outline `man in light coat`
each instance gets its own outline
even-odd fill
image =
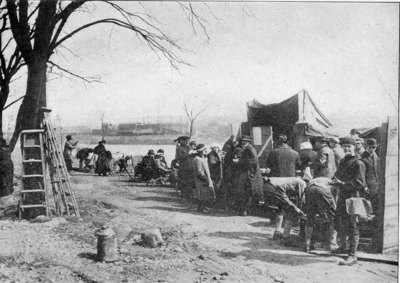
[[[203,212],[207,209],[206,206],[207,202],[215,200],[215,193],[213,184],[207,160],[204,156],[204,152],[207,150],[204,144],[198,144],[196,147],[196,153],[194,159],[194,179],[197,193],[198,203],[198,211]]]
[[[314,174],[314,178],[322,177],[331,178],[335,175],[336,169],[334,153],[327,143],[329,141],[324,137],[317,137],[315,141],[315,145],[318,150],[317,158],[313,164]]]

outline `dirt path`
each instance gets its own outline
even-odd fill
[[[304,254],[300,249],[290,249],[280,246],[271,239],[273,230],[268,224],[267,219],[252,216],[246,217],[233,216],[221,211],[212,211],[208,214],[198,214],[194,205],[180,199],[174,189],[145,186],[128,182],[128,178],[123,176],[103,177],[75,175],[72,179],[82,216],[82,221],[72,218],[56,218],[46,223],[31,223],[24,221],[0,221],[0,282],[255,282],[397,282],[397,266],[368,262],[363,262],[351,267],[342,267],[337,264],[339,258],[331,256],[321,256]],[[95,231],[104,224],[108,224],[117,232],[119,240],[119,261],[107,264],[95,261],[96,247]],[[152,249],[133,244],[132,236],[150,227],[160,227],[166,244],[161,247]]]

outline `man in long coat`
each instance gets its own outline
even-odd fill
[[[331,178],[333,177],[336,171],[335,159],[334,154],[332,150],[328,145],[327,143],[327,139],[323,137],[317,137],[315,143],[316,147],[318,148],[318,152],[317,157],[314,163],[313,164],[314,174],[314,178],[322,177]]]
[[[350,198],[363,196],[366,184],[365,179],[365,173],[366,167],[364,163],[355,151],[355,139],[351,137],[346,137],[342,139],[342,146],[346,155],[341,161],[337,170],[335,184],[340,188],[339,197],[337,203],[337,210],[335,218],[335,225],[338,232],[341,245],[337,252],[342,252],[346,251],[346,236],[349,236],[349,244],[348,256],[346,260],[338,263],[342,265],[352,265],[357,263],[356,253],[359,241],[359,230],[358,230],[356,218],[347,213],[346,202]]]
[[[223,207],[226,207],[226,196],[222,186],[221,185],[223,177],[223,170],[222,157],[220,151],[220,146],[216,143],[212,143],[210,147],[211,148],[211,152],[209,153],[207,157],[212,181],[213,181],[214,188],[217,198],[217,203]]]
[[[197,193],[198,205],[198,211],[203,213],[206,209],[207,202],[215,200],[215,193],[213,183],[208,165],[207,159],[203,156],[206,149],[205,144],[198,144],[196,147],[196,153],[194,159],[194,180]]]
[[[379,158],[375,152],[378,145],[376,139],[372,138],[366,139],[366,149],[361,156],[362,160],[366,166],[366,175],[365,175],[367,187],[367,197],[371,202],[375,215],[378,209],[379,191],[378,169],[379,163]]]
[[[269,176],[274,177],[296,177],[296,167],[301,166],[299,157],[298,153],[289,147],[287,137],[284,135],[280,135],[277,143],[278,147],[270,152],[266,162],[267,168],[271,169]]]
[[[178,190],[180,190],[182,198],[191,199],[193,196],[194,181],[193,172],[193,157],[191,154],[191,149],[189,145],[188,145],[190,137],[186,136],[181,136],[175,140],[177,143],[175,159],[177,159],[179,163],[178,180]]]
[[[231,134],[231,136],[224,144],[222,149],[225,154],[223,161],[223,178],[221,186],[222,186],[224,191],[226,195],[227,208],[229,209],[233,208],[235,200],[235,180],[237,163],[233,162],[234,158],[236,161],[239,157],[238,154],[240,150],[240,157],[243,149],[238,147],[238,141],[235,141],[235,136]]]
[[[242,145],[243,149],[242,157],[238,160],[239,178],[239,188],[240,190],[238,198],[238,206],[239,212],[242,216],[246,216],[251,205],[253,198],[261,199],[263,196],[262,188],[263,182],[259,165],[258,158],[256,151],[250,143],[252,141],[250,136],[243,136],[241,140]]]
[[[13,163],[11,157],[11,151],[10,151],[5,139],[1,138],[0,139],[0,197],[1,197],[12,194],[14,190],[13,187],[13,182],[14,168]]]

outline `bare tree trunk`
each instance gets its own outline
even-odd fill
[[[190,123],[189,136],[191,139],[192,135],[193,129],[194,120],[191,120]]]
[[[13,151],[18,140],[20,134],[22,130],[39,128],[43,118],[42,107],[46,107],[46,72],[47,70],[46,59],[35,57],[32,63],[28,65],[28,76],[26,93],[19,110],[16,122],[16,124],[13,136],[10,142],[10,150]]]
[[[0,87],[0,108],[1,111],[0,116],[0,138],[3,138],[3,108],[4,108],[8,98],[9,94],[9,87],[8,83],[5,82],[5,85],[2,84]]]

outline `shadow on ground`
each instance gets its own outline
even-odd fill
[[[238,257],[248,261],[257,260],[266,262],[292,266],[300,266],[308,264],[318,263],[322,261],[328,262],[337,261],[336,257],[324,257],[303,253],[301,251],[301,246],[294,248],[281,246],[271,239],[267,238],[267,234],[254,232],[216,232],[206,235],[210,237],[216,237],[230,239],[236,239],[246,241],[240,246],[244,247],[242,251],[238,252],[221,251],[219,256],[226,258],[236,258]]]

